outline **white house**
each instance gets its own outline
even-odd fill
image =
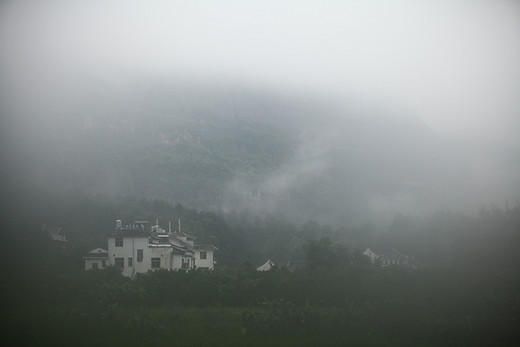
[[[372,263],[378,262],[382,267],[387,266],[394,265],[402,267],[414,268],[418,268],[419,266],[418,262],[412,257],[401,253],[394,249],[380,250],[375,251],[369,248],[368,248],[362,253],[369,257]]]
[[[49,227],[45,224],[43,224],[41,229],[42,231],[47,233],[50,239],[54,241],[62,242],[62,243],[67,241],[64,231],[63,233],[63,229],[61,226],[53,227]]]
[[[212,245],[198,244],[194,238],[180,232],[167,232],[157,224],[148,228],[148,221],[138,221],[128,225],[123,225],[121,220],[117,220],[115,230],[108,238],[107,264],[118,266],[122,269],[123,275],[131,277],[138,273],[145,273],[151,270],[161,269],[172,270],[182,269],[186,270],[195,269],[213,269],[215,262],[212,254],[217,248]],[[85,266],[87,270],[87,261],[91,262],[90,258],[85,257]]]
[[[294,271],[299,270],[305,268],[306,264],[303,262],[281,261],[273,261],[269,259],[262,265],[256,268],[257,271],[268,271],[277,266],[281,269],[284,269],[290,271]]]
[[[258,267],[257,268],[258,271],[268,271],[276,265],[270,260],[267,260],[264,264]]]
[[[85,270],[96,269],[102,269],[106,267],[109,263],[108,262],[108,251],[104,249],[100,248],[96,248],[88,253],[87,255],[83,257],[85,261]]]

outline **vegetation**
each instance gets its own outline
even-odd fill
[[[73,194],[55,198],[52,206],[38,203],[36,199],[18,211],[25,216],[11,215],[2,234],[2,255],[6,263],[14,264],[3,277],[1,285],[5,322],[2,326],[2,335],[14,343],[24,345],[43,344],[178,345],[270,345],[274,346],[327,345],[512,345],[517,342],[520,323],[520,262],[518,258],[520,207],[483,209],[476,217],[442,212],[428,218],[396,216],[388,231],[381,234],[367,227],[356,229],[335,229],[310,221],[302,226],[291,225],[281,217],[264,219],[243,215],[220,216],[213,213],[197,211],[159,201],[102,198]],[[218,265],[215,271],[157,271],[127,279],[115,268],[98,271],[83,271],[82,256],[91,248],[105,245],[105,236],[113,227],[114,217],[130,214],[139,219],[182,218],[183,230],[211,242],[218,242]],[[392,246],[402,245],[401,249],[419,260],[423,267],[416,270],[372,265],[356,248],[364,243]],[[250,255],[274,254],[288,246],[289,255],[300,255],[306,266],[295,272],[279,266],[262,273],[248,260]],[[40,230],[41,216],[48,216],[48,225],[64,220],[69,240],[66,246],[56,245]],[[248,230],[254,221],[255,229]],[[254,241],[247,240],[255,233]]]
[[[92,93],[92,100],[63,100],[64,107],[22,124],[5,149],[9,163],[6,167],[5,182],[20,182],[14,193],[44,186],[58,191],[79,189],[88,193],[164,200],[205,211],[241,211],[247,209],[256,215],[283,214],[292,222],[310,219],[336,226],[357,226],[380,217],[374,212],[374,200],[378,197],[393,197],[405,188],[418,206],[430,206],[424,198],[434,196],[428,187],[434,187],[439,177],[453,178],[446,152],[429,128],[417,119],[400,117],[382,122],[376,117],[361,116],[347,107],[338,107],[324,101],[295,99],[246,90],[232,91],[223,88],[191,89],[184,85],[165,85],[147,88],[129,85],[131,92],[123,97],[101,87]],[[394,213],[378,205],[383,215]],[[412,191],[402,184],[410,184],[415,187]]]

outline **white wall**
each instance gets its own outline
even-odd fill
[[[85,270],[89,270],[93,268],[93,265],[91,264],[97,263],[99,269],[103,269],[103,259],[97,259],[91,258],[93,259],[85,259]],[[106,265],[109,265],[109,260],[105,259],[106,263]]]
[[[133,276],[137,273],[145,273],[152,269],[151,258],[160,258],[161,269],[171,270],[182,269],[183,258],[189,258],[179,254],[172,254],[172,247],[165,247],[150,244],[147,236],[129,237],[123,237],[123,243],[122,247],[115,247],[116,236],[112,236],[108,238],[108,254],[110,264],[115,264],[115,258],[124,258],[123,275],[129,277]],[[190,269],[195,266],[199,268],[204,267],[209,269],[213,269],[213,251],[206,251],[207,255],[207,259],[200,259],[200,251],[196,250],[195,258],[190,258]],[[143,260],[140,262],[137,261],[137,254],[139,249],[143,249]],[[132,258],[132,266],[128,266],[128,258]]]
[[[140,272],[145,273],[151,268],[149,250],[149,242],[147,236],[131,237],[123,237],[123,247],[115,247],[115,237],[111,236],[108,240],[108,253],[111,264],[115,264],[115,258],[124,258],[123,276],[132,276],[136,273]],[[143,249],[143,262],[137,262],[137,249]],[[132,258],[132,266],[128,267],[128,258]]]
[[[197,268],[204,268],[213,269],[214,264],[213,257],[213,251],[206,251],[202,250],[202,252],[206,252],[206,259],[202,259],[200,258],[200,254],[201,250],[196,250],[195,253],[195,264]]]
[[[172,247],[148,247],[148,251],[144,251],[144,255],[143,264],[147,268],[146,272],[150,269],[152,269],[152,265],[151,258],[160,258],[160,264],[161,264],[160,268],[170,270],[172,269],[171,263],[172,265],[171,257]]]
[[[179,254],[174,254],[171,261],[171,265],[172,269],[181,269],[182,267],[182,260],[183,256]]]
[[[112,236],[108,240],[108,251],[110,262],[111,264],[115,264],[115,258],[124,258],[123,275],[129,277],[134,275],[137,273],[145,273],[152,269],[151,258],[160,258],[161,267],[160,268],[168,270],[180,269],[182,266],[182,255],[172,255],[172,247],[159,247],[149,244],[148,236],[130,237],[123,237],[123,247],[115,247],[115,241],[116,237]],[[139,249],[143,249],[143,258],[141,262],[137,262],[137,254]],[[132,257],[132,266],[128,267],[128,258]],[[193,266],[193,260],[189,261]]]

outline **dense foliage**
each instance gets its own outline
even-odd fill
[[[5,316],[10,318],[3,326],[3,336],[19,344],[50,343],[92,343],[169,345],[173,337],[190,346],[216,340],[216,344],[309,345],[321,342],[332,345],[346,344],[425,345],[451,344],[514,345],[520,323],[520,262],[517,250],[520,243],[520,207],[483,209],[477,216],[439,213],[427,218],[396,216],[388,231],[381,233],[367,226],[359,229],[335,229],[310,221],[302,226],[291,225],[281,217],[261,218],[244,214],[221,216],[156,201],[94,197],[76,193],[54,198],[52,206],[34,197],[7,218],[2,238],[2,261],[11,265],[2,278],[1,294]],[[219,266],[213,271],[157,271],[127,279],[115,268],[99,271],[83,271],[82,257],[91,247],[104,246],[106,234],[112,230],[114,216],[145,219],[182,219],[184,231],[210,242],[218,243]],[[422,267],[416,270],[372,265],[360,252],[362,244],[397,247],[418,259]],[[266,254],[280,254],[285,249],[288,253],[284,260],[298,255],[305,266],[295,272],[278,266],[264,273],[256,270]],[[43,216],[50,226],[62,221],[70,241],[64,246],[54,243],[40,229]]]

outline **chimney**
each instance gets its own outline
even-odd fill
[[[116,219],[116,230],[119,231],[122,229],[122,220],[118,219],[117,221]]]

